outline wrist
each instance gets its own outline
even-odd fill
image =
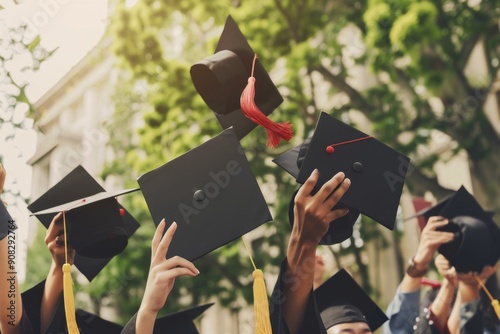
[[[428,264],[424,263],[420,260],[416,259],[415,255],[414,257],[413,256],[409,261],[408,266],[406,272],[410,277],[417,278],[423,277],[427,272],[428,270]]]

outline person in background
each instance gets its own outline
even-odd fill
[[[386,312],[390,320],[383,325],[382,334],[404,334],[413,333],[414,329],[415,321],[420,312],[420,299],[421,279],[427,273],[429,265],[440,245],[452,241],[454,237],[453,233],[438,231],[437,229],[448,224],[448,220],[441,217],[430,217],[426,225],[422,231],[421,237],[415,254],[410,261],[410,264],[400,284],[394,297],[390,303]],[[450,291],[453,291],[453,286],[447,283],[442,286],[441,298],[447,297]]]

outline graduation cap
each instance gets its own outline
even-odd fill
[[[80,333],[81,334],[100,334],[104,333],[109,334],[120,334],[123,328],[124,327],[110,321],[104,319],[94,314],[88,312],[81,309],[76,309],[76,318]]]
[[[16,228],[18,226],[16,226],[2,200],[0,198],[0,240],[7,236],[12,227]]]
[[[324,324],[326,329],[338,324],[346,323],[363,322],[367,323],[373,332],[382,325],[388,319],[386,315],[368,295],[364,291],[348,273],[345,269],[342,269],[334,275],[314,291],[315,298]]]
[[[168,225],[177,221],[177,230],[168,250],[167,257],[180,256],[192,261],[226,244],[272,219],[270,212],[247,160],[232,127],[215,137],[177,158],[139,177],[138,181],[154,221],[157,226],[164,217]]]
[[[266,117],[284,101],[279,92],[261,63],[257,59],[253,70],[254,52],[230,15],[226,21],[223,31],[215,50],[215,54],[192,65],[190,72],[194,86],[205,102],[214,113],[224,129],[233,126],[237,137],[241,139],[256,127],[256,120],[251,120],[242,111],[240,100],[249,78],[253,74],[255,85],[255,105],[262,113],[258,118]]]
[[[31,325],[33,333],[41,333],[41,306],[46,280],[44,280],[22,293],[21,294],[23,305],[23,318],[25,317],[30,321],[23,320],[22,324],[28,323]],[[46,333],[64,333],[65,324],[64,308],[61,295],[55,307],[54,313]],[[28,329],[27,332],[31,332]]]
[[[199,334],[199,332],[194,324],[194,320],[200,316],[204,312],[215,303],[209,303],[207,304],[201,305],[174,313],[166,315],[157,319],[155,322],[155,332],[161,333],[178,334]]]
[[[417,213],[416,215],[422,215],[427,219],[432,216],[440,216],[448,219],[449,223],[438,230],[455,233],[455,238],[449,243],[439,246],[438,251],[446,257],[450,263],[459,272],[481,272],[486,265],[494,265],[500,257],[500,230],[492,219],[490,214],[484,210],[474,197],[462,186],[456,192],[440,201],[436,205]]]
[[[351,236],[353,232],[353,226],[357,220],[360,214],[357,210],[351,209],[346,215],[331,222],[328,230],[322,238],[319,244],[324,245],[331,245],[343,242]],[[311,137],[308,137],[302,144],[297,146],[275,158],[273,161],[275,163],[295,178],[296,180],[311,141]],[[296,190],[291,199],[289,205],[289,222],[293,229],[294,223],[294,205],[295,197],[298,191]],[[342,207],[342,205],[337,205],[331,210],[335,210]]]
[[[127,240],[139,226],[137,222],[124,207],[119,204],[114,197],[132,191],[130,190],[108,193],[99,184],[82,166],[78,166],[64,177],[55,185],[27,207],[47,229],[50,225],[52,220],[58,212],[65,211],[68,231],[68,241],[76,250],[75,265],[90,282],[111,259],[115,255],[121,252],[127,244]]]
[[[342,171],[352,182],[350,188],[341,199],[340,204],[366,215],[389,229],[393,229],[401,195],[409,163],[409,158],[374,138],[334,118],[326,113],[322,112],[309,145],[297,178],[297,182],[304,183],[314,170],[318,168],[320,175],[316,186],[317,190],[337,173]]]

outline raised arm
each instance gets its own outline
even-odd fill
[[[330,222],[347,214],[349,209],[331,210],[339,201],[350,186],[350,180],[345,178],[344,172],[339,173],[323,185],[316,194],[311,195],[319,177],[319,173],[316,169],[304,184],[295,197],[294,216],[295,223],[293,227],[287,252],[287,268],[282,309],[284,319],[291,334],[298,333],[303,322],[309,297],[312,291],[315,272],[316,249],[321,239],[328,230]]]
[[[138,313],[125,327],[122,333],[140,333],[148,334],[153,333],[155,320],[160,309],[164,306],[169,295],[172,289],[176,278],[180,276],[196,276],[200,273],[193,264],[185,259],[177,256],[166,259],[166,254],[177,227],[175,222],[170,226],[164,236],[163,233],[166,225],[164,219],[158,226],[152,241],[152,249],[151,264],[144,294]]]

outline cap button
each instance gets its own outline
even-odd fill
[[[356,173],[360,173],[364,171],[364,167],[362,163],[358,162],[354,162],[352,166],[352,168]]]
[[[125,214],[125,210],[122,208],[120,208],[119,211],[120,216],[124,216]]]
[[[196,190],[193,196],[194,200],[197,200],[195,201],[199,202],[203,201],[206,197],[206,196],[203,190]]]

